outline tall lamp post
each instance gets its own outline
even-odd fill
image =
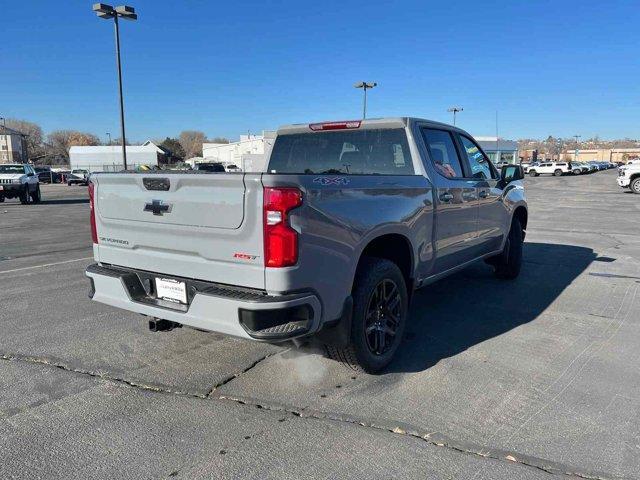
[[[456,123],[456,114],[459,112],[463,111],[463,108],[461,107],[451,107],[446,111],[454,113],[453,114],[453,124],[455,127]]]
[[[92,10],[96,13],[98,17],[105,19],[114,19],[116,54],[118,77],[121,127],[122,152],[124,169],[127,170],[126,148],[124,110],[124,105],[122,87],[122,77],[120,51],[119,26],[119,18],[130,20],[137,20],[137,15],[133,7],[129,6],[123,6],[113,7],[109,5],[101,3],[97,3],[93,5]]]
[[[377,82],[367,82],[361,81],[363,82],[358,82],[354,84],[355,89],[356,88],[362,88],[364,91],[363,115],[363,119],[366,119],[367,99],[367,89],[371,89],[377,86]]]
[[[581,138],[581,135],[573,135],[573,138],[575,138],[576,146],[574,154],[574,161],[576,162],[578,161],[579,149],[579,138]]]
[[[8,138],[6,130],[6,120],[4,117],[0,117],[0,121],[1,119],[3,123],[3,128],[4,140],[6,147],[6,154],[8,160],[9,153]],[[2,154],[3,159],[5,155],[3,151]]]
[[[111,138],[111,134],[110,132],[106,132],[106,134],[108,137],[108,144],[110,147],[112,142]]]

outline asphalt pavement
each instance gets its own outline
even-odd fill
[[[34,206],[6,200],[0,208],[0,478],[386,478],[457,479],[640,478],[640,196],[625,192],[615,184],[615,170],[574,177],[541,177],[525,179],[530,210],[522,274],[515,282],[497,281],[486,264],[475,265],[416,294],[400,357],[382,375],[357,374],[309,349],[261,344],[183,328],[168,332],[150,333],[143,317],[89,301],[84,269],[92,260],[86,187],[43,186],[43,203]]]

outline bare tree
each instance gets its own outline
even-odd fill
[[[182,131],[179,135],[178,140],[184,151],[186,158],[198,157],[202,157],[202,145],[206,138],[204,133],[200,131]]]
[[[47,137],[49,146],[52,154],[56,155],[63,158],[67,161],[69,160],[69,148],[72,146],[80,146],[99,145],[101,140],[94,134],[70,130],[58,130],[50,133]]]
[[[216,137],[209,141],[212,143],[221,144],[228,144],[231,142],[225,137]]]
[[[24,120],[18,119],[6,119],[6,126],[22,133],[26,135],[27,151],[29,158],[40,157],[43,153],[43,132],[41,128],[38,124]]]

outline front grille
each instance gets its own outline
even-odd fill
[[[0,184],[11,184],[14,182],[10,179],[0,179]]]

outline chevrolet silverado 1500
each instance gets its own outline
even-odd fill
[[[519,274],[528,215],[520,165],[507,165],[498,172],[472,137],[457,127],[415,118],[392,118],[370,120],[291,125],[279,129],[264,172],[217,173],[204,171],[94,174],[89,185],[95,263],[87,268],[93,300],[146,315],[153,330],[166,330],[183,325],[260,341],[322,342],[332,357],[371,373],[385,368],[400,347],[413,292],[480,259],[492,265],[498,278],[513,279]]]

